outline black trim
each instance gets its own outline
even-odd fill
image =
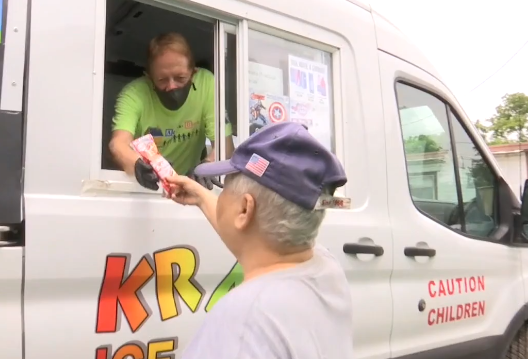
[[[22,112],[18,112],[0,111],[0,153],[1,157],[0,162],[0,225],[19,224],[23,218],[22,212],[23,174],[23,119]]]
[[[378,245],[374,245],[357,243],[344,243],[343,248],[343,252],[347,254],[372,254],[378,257],[384,255],[384,248]]]
[[[462,192],[460,176],[460,172],[458,160],[456,141],[453,129],[452,119],[450,115],[450,107],[444,100],[443,102],[445,106],[447,122],[448,122],[449,137],[451,142],[451,148],[453,159],[453,163],[455,178],[457,196],[458,200],[459,214],[462,214],[458,216],[461,223],[461,231],[466,234],[466,223],[465,218],[463,196]]]
[[[7,24],[8,2],[8,0],[3,0],[2,11],[2,21],[0,29],[1,30],[0,43],[0,99],[1,97],[1,90],[2,92],[1,86],[3,78],[3,67],[5,52],[6,31],[7,27],[6,24]]]
[[[2,158],[0,162],[0,225],[9,225],[12,230],[7,238],[16,246],[25,246],[24,200],[23,196],[24,190],[25,144],[26,126],[27,100],[29,61],[29,47],[31,15],[31,0],[28,0],[27,9],[26,37],[25,42],[23,85],[22,100],[23,104],[22,111],[18,112],[0,110],[0,154]],[[6,31],[8,0],[4,0],[1,51],[1,66],[0,77],[5,70],[3,65],[5,45],[9,38]]]
[[[528,304],[525,304],[516,314],[512,319],[506,330],[502,335],[480,338],[466,342],[433,349],[421,352],[398,357],[392,357],[392,359],[503,359],[516,334],[528,318]]]

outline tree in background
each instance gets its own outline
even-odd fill
[[[432,136],[424,135],[420,135],[418,136],[411,136],[407,138],[404,142],[405,151],[407,154],[437,152],[443,149]]]
[[[516,93],[512,94],[507,94],[502,97],[502,103],[496,109],[496,114],[487,121],[488,125],[478,120],[475,124],[480,133],[489,145],[524,142],[528,142],[528,95],[521,93]]]

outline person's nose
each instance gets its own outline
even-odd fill
[[[178,84],[174,81],[175,80],[171,78],[169,81],[168,85],[167,86],[166,91],[171,91],[178,88]]]

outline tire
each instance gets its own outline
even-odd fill
[[[521,327],[521,329],[517,333],[514,338],[508,350],[504,359],[528,359],[528,325],[526,324]]]

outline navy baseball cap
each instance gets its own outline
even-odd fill
[[[300,206],[311,210],[315,209],[324,188],[329,187],[332,191],[348,182],[345,171],[335,155],[329,151],[309,133],[306,127],[298,123],[284,122],[265,126],[254,134],[236,148],[230,160],[202,164],[196,167],[194,174],[203,177],[213,177],[237,173],[241,173],[247,176],[286,199]]]

